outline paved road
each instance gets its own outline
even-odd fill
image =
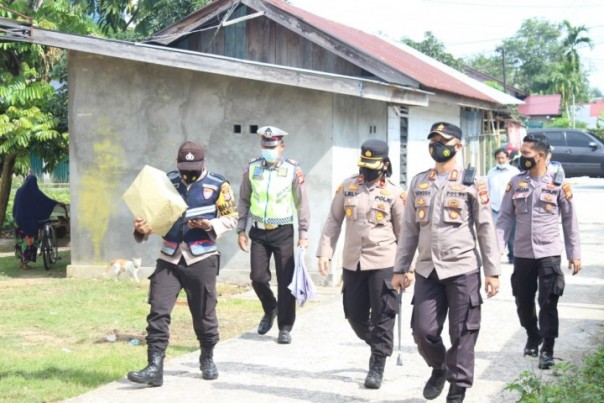
[[[291,345],[276,344],[277,329],[272,329],[267,336],[260,336],[252,329],[238,338],[222,342],[216,347],[215,358],[221,375],[216,381],[202,381],[198,367],[198,352],[177,357],[166,362],[164,386],[160,388],[144,388],[123,379],[68,401],[80,403],[101,402],[169,402],[173,401],[252,402],[423,402],[422,389],[431,372],[418,354],[408,329],[411,293],[404,295],[402,346],[400,352],[404,366],[396,366],[397,349],[387,363],[383,387],[378,390],[366,390],[363,386],[369,355],[369,348],[356,338],[343,317],[340,297],[336,288],[321,288],[318,301],[300,309]],[[567,276],[567,288],[559,306],[561,327],[555,355],[559,360],[577,362],[602,339],[604,318],[604,254],[600,252],[604,231],[604,179],[574,179],[574,190],[579,209],[583,248],[583,270],[579,276]],[[519,326],[509,286],[512,265],[503,264],[502,289],[499,295],[483,304],[483,322],[477,345],[475,386],[467,391],[466,402],[512,402],[516,396],[502,389],[522,371],[531,370],[550,378],[553,371],[539,371],[535,359],[521,357],[526,336]],[[435,402],[445,402],[446,391]]]

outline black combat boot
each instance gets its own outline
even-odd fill
[[[441,393],[444,387],[446,380],[447,373],[445,369],[439,369],[433,368],[431,376],[425,385],[423,392],[423,396],[428,400],[432,400],[437,398]]]
[[[206,380],[213,380],[218,378],[219,374],[216,366],[213,360],[213,352],[214,346],[206,348],[201,347],[200,362],[200,369],[202,373],[202,378]]]
[[[447,403],[462,403],[465,398],[465,396],[466,388],[464,387],[459,386],[455,384],[451,383],[447,397]]]
[[[138,372],[132,371],[128,372],[127,377],[129,380],[136,383],[147,384],[154,387],[163,386],[163,361],[165,356],[163,351],[148,351],[148,366]]]
[[[373,354],[370,359],[370,364],[369,371],[364,382],[364,386],[369,389],[379,389],[381,386],[386,359],[386,357]]]
[[[543,340],[540,334],[539,330],[535,325],[535,327],[527,331],[527,341],[525,346],[523,356],[537,357],[539,352],[539,346]]]

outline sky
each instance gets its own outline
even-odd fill
[[[406,37],[416,41],[423,40],[425,31],[430,31],[444,44],[447,51],[458,58],[467,58],[478,54],[499,55],[495,50],[502,40],[513,36],[519,29],[523,21],[530,18],[539,18],[555,23],[562,22],[565,18],[574,26],[584,25],[588,30],[587,36],[591,38],[594,44],[593,49],[586,47],[580,50],[582,61],[589,72],[590,85],[604,91],[604,2],[600,0],[509,0],[505,1],[479,0],[289,0],[292,5],[329,19],[372,33],[384,35],[396,40]]]

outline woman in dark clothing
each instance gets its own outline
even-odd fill
[[[16,226],[15,232],[16,240],[15,250],[16,256],[20,261],[20,265],[22,269],[29,269],[27,262],[31,261],[35,263],[37,252],[37,235],[40,221],[48,219],[58,202],[48,197],[38,188],[37,179],[34,175],[28,175],[23,184],[16,192],[13,207],[13,216]]]

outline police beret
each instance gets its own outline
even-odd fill
[[[187,141],[181,145],[178,151],[177,160],[177,169],[185,171],[191,171],[202,170],[204,166],[204,152],[203,148],[199,145],[193,142]]]
[[[376,170],[381,168],[383,163],[388,157],[388,144],[382,140],[374,139],[369,139],[364,142],[361,147],[361,155],[358,164],[359,167],[367,168]]]
[[[282,137],[287,135],[288,133],[276,127],[272,126],[264,126],[257,129],[257,134],[261,134],[261,141],[263,146],[272,147],[276,146],[282,143]]]
[[[461,129],[457,126],[446,122],[438,122],[433,124],[428,135],[428,140],[432,135],[436,134],[440,135],[446,139],[449,140],[453,138],[462,139],[462,133]]]

